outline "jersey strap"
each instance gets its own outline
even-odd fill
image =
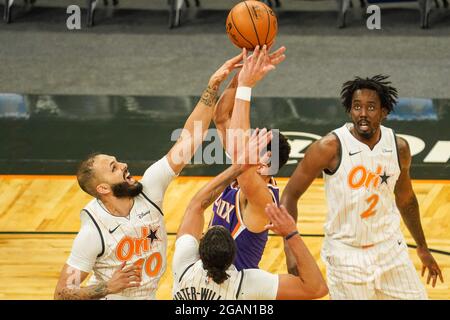
[[[101,230],[96,221],[91,214],[87,209],[83,209],[82,211],[85,211],[94,223],[100,235],[102,247],[102,251],[101,252],[97,257],[101,257],[104,254],[105,250],[105,245],[103,236]]]
[[[397,136],[394,130],[392,128],[391,131],[392,129],[393,138],[395,145],[397,156],[397,160],[400,171],[401,171],[402,167],[401,166],[400,158],[400,154],[397,141]]]
[[[236,295],[236,299],[238,299],[242,284],[244,276],[244,271],[245,271],[244,269],[240,271],[241,275],[240,281],[239,284]]]
[[[150,199],[150,198],[145,195],[144,192],[141,192],[141,193],[144,197],[147,200],[159,211],[162,216],[164,216],[164,215],[161,209],[151,200]]]
[[[338,163],[335,169],[331,171],[326,168],[323,170],[327,175],[331,175],[330,176],[335,174],[339,168],[342,160],[342,144],[340,139],[338,135],[337,135],[334,131],[330,133],[333,134],[337,139],[339,143],[339,158]]]
[[[180,283],[183,277],[186,273],[188,270],[189,269],[195,264],[195,262],[191,264],[184,270],[184,271],[180,277],[178,281]]]

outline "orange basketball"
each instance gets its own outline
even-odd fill
[[[253,50],[258,45],[262,46],[265,44],[269,46],[272,45],[278,30],[277,18],[272,9],[262,2],[256,1],[243,1],[234,6],[229,13],[226,22],[226,29],[228,36],[233,43],[240,48],[244,47],[249,50]]]

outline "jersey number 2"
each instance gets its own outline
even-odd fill
[[[366,199],[366,201],[369,205],[369,208],[362,212],[360,216],[364,219],[376,214],[376,210],[374,209],[377,204],[379,200],[379,196],[376,194],[374,194],[372,195]]]

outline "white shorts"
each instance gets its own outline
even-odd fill
[[[331,299],[342,300],[342,299],[373,300],[402,299],[420,300],[427,299],[427,293],[408,254],[408,248],[402,236],[394,240],[389,240],[366,249],[346,245],[331,239],[325,239],[321,254],[323,260],[326,266],[329,292]]]

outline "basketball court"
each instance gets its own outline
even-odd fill
[[[72,243],[80,227],[79,212],[91,198],[80,190],[74,175],[79,161],[93,151],[108,153],[127,163],[132,174],[140,177],[146,168],[165,154],[173,143],[170,138],[174,130],[182,127],[214,69],[237,52],[225,34],[225,21],[228,10],[224,1],[213,3],[205,1],[203,10],[186,13],[179,28],[167,30],[166,14],[157,3],[149,9],[143,1],[136,1],[130,9],[124,8],[111,17],[100,6],[97,27],[71,32],[65,29],[64,3],[55,7],[48,1],[38,1],[35,9],[27,13],[16,12],[13,23],[0,27],[0,55],[2,62],[0,69],[0,299],[51,299],[62,267],[70,253]],[[442,8],[434,12],[429,21],[435,26],[429,30],[421,30],[416,23],[418,13],[407,7],[386,11],[385,26],[382,32],[370,33],[356,13],[345,30],[335,29],[334,2],[324,2],[318,6],[285,0],[286,6],[279,10],[279,33],[276,44],[287,46],[287,60],[255,90],[251,120],[254,127],[279,128],[290,140],[292,148],[289,164],[280,171],[277,181],[282,192],[297,163],[311,143],[348,120],[337,98],[341,84],[355,75],[367,76],[379,73],[388,73],[399,90],[401,99],[396,112],[384,124],[407,138],[413,154],[411,174],[421,213],[421,219],[428,245],[441,268],[445,282],[426,286],[430,299],[450,299],[450,174],[449,160],[450,122],[449,58],[450,14]],[[176,233],[185,209],[193,195],[214,176],[224,169],[225,165],[191,164],[168,187],[163,206],[168,237],[168,267],[157,292],[158,299],[171,299],[172,276],[170,267]],[[324,265],[319,256],[322,243],[326,208],[323,180],[318,177],[299,203],[298,229],[325,275]],[[274,273],[286,272],[282,238],[271,234],[259,267]],[[419,273],[421,265],[415,252],[413,239],[402,224],[411,259]]]

